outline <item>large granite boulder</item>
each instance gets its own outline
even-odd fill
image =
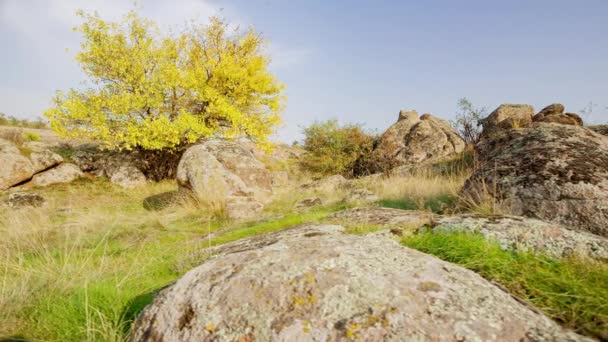
[[[279,232],[239,241],[214,248],[210,252],[214,257],[187,273],[175,283],[162,291],[137,319],[130,336],[131,341],[421,341],[585,341],[589,339],[566,330],[542,314],[517,300],[501,289],[473,272],[412,249],[403,247],[391,239],[376,235],[359,236],[342,234],[343,227],[328,225],[305,225]]]
[[[34,168],[31,161],[26,157],[22,155],[17,147],[9,141],[0,138],[0,159],[1,163],[0,168],[0,191],[8,189],[10,187],[26,181],[32,177],[34,173]]]
[[[130,189],[145,185],[147,182],[147,178],[138,165],[144,163],[141,156],[136,152],[128,151],[102,151],[93,146],[84,146],[71,157],[74,162],[82,171],[91,173],[97,176],[106,177],[113,183],[118,185],[126,189]]]
[[[569,230],[557,224],[530,218],[504,215],[488,216],[469,214],[450,216],[438,217],[430,229],[434,232],[458,232],[479,233],[489,240],[497,242],[505,250],[540,252],[557,258],[573,256],[592,258],[602,260],[608,260],[608,239],[600,236],[580,231]]]
[[[588,128],[596,132],[597,133],[607,136],[608,136],[608,125],[596,125],[592,126],[588,126]]]
[[[62,163],[62,164],[37,174],[27,184],[27,186],[34,186],[41,187],[48,186],[54,184],[65,183],[69,183],[75,180],[84,176],[83,172],[75,164],[67,163]]]
[[[504,129],[488,139],[483,139],[476,145],[477,167],[463,189],[463,195],[473,200],[481,200],[481,195],[485,193],[498,199],[515,215],[527,216],[561,224],[571,229],[587,231],[599,235],[608,236],[608,138],[584,127],[571,125],[538,122],[524,128]]]
[[[524,104],[502,104],[486,118],[479,121],[480,124],[483,125],[483,130],[481,134],[481,138],[491,137],[507,129],[526,127],[532,122],[532,118],[534,114],[534,110],[532,106]]]
[[[550,122],[569,125],[575,125],[582,126],[583,122],[581,118],[577,114],[573,113],[564,113],[565,108],[562,104],[556,103],[543,108],[540,112],[533,116],[532,121],[535,122]]]
[[[188,147],[181,159],[177,171],[177,181],[179,186],[190,191],[200,200],[204,202],[224,202],[230,218],[243,218],[247,216],[252,216],[261,210],[261,203],[266,202],[271,194],[272,180],[271,172],[265,168],[264,164],[254,158],[252,153],[235,142],[216,140],[211,140]],[[247,215],[239,212],[238,208],[246,208]]]
[[[217,139],[213,139],[200,144],[203,148],[214,156],[222,165],[222,166],[241,179],[246,186],[250,188],[257,200],[264,201],[268,199],[272,192],[272,175],[262,162],[257,159],[246,147],[237,142]]]
[[[29,153],[29,158],[32,164],[34,173],[38,173],[58,165],[63,162],[63,158],[58,154],[52,151],[50,147],[46,144],[39,142],[27,142],[22,145]]]
[[[371,159],[387,165],[391,168],[395,166],[439,161],[464,151],[465,143],[452,126],[446,121],[429,114],[425,114],[419,117],[417,111],[401,111],[397,122],[387,129],[380,138],[376,147],[372,153]]]

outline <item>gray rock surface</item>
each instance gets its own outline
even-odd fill
[[[250,197],[237,196],[228,199],[224,207],[226,216],[231,219],[235,219],[237,220],[251,218],[256,216],[261,213],[264,208],[264,204],[257,202],[254,198]]]
[[[7,206],[14,209],[32,207],[41,207],[47,203],[45,199],[37,193],[27,192],[16,192],[9,195],[4,201]]]
[[[544,253],[554,257],[564,257],[573,255],[608,260],[608,239],[589,233],[569,230],[559,225],[534,219],[512,216],[498,216],[484,217],[476,215],[458,215],[438,218],[432,230],[434,232],[464,232],[479,233],[488,239],[498,242],[503,249],[519,251],[535,251]]]
[[[206,151],[212,154],[222,165],[227,170],[235,175],[242,180],[245,185],[252,191],[256,200],[263,202],[267,201],[272,193],[272,174],[261,161],[255,158],[252,152],[242,143],[217,139],[213,139],[204,142],[196,146],[200,146]]]
[[[532,106],[524,104],[502,104],[486,118],[479,121],[479,123],[483,125],[483,130],[481,134],[482,138],[492,137],[496,134],[508,129],[515,128],[526,127],[532,122],[532,118],[534,114],[534,110]]]
[[[67,163],[63,163],[51,169],[42,172],[35,175],[30,182],[27,183],[27,186],[37,186],[42,187],[54,184],[63,183],[69,183],[75,180],[84,176],[81,170],[75,164]]]
[[[301,209],[310,208],[316,206],[322,205],[322,201],[321,198],[317,197],[312,197],[310,198],[305,198],[300,200],[295,203],[294,207],[297,209]]]
[[[462,341],[584,341],[589,339],[565,330],[542,314],[519,301],[473,272],[400,245],[394,241],[380,236],[359,236],[342,234],[343,227],[328,225],[305,225],[279,232],[239,241],[211,249],[215,256],[187,273],[173,285],[163,290],[138,318],[130,336],[131,341]]]
[[[424,225],[431,225],[433,221],[433,215],[429,212],[376,207],[358,208],[348,209],[329,215],[327,219],[336,220],[339,222],[347,222],[367,224],[377,226],[381,226],[389,228],[398,228],[405,229],[412,231]]]
[[[323,178],[319,179],[303,185],[302,186],[303,189],[309,189],[315,191],[324,191],[333,192],[349,188],[351,184],[348,180],[341,175],[333,175]]]
[[[367,189],[355,189],[348,193],[346,197],[345,196],[345,201],[351,203],[361,203],[361,204],[377,202],[380,199],[374,193]]]
[[[30,151],[29,158],[32,164],[33,170],[34,173],[38,173],[58,165],[63,162],[63,158],[59,155],[51,150],[50,146],[43,143],[37,142],[24,142],[24,148]]]
[[[608,236],[608,138],[584,127],[551,123],[534,123],[528,127],[505,130],[488,139],[483,139],[476,145],[477,168],[466,183],[462,195],[473,200],[480,200],[481,194],[486,193],[498,199],[514,215],[531,217],[560,224],[571,229],[587,231],[599,235]]]
[[[382,135],[377,146],[372,153],[372,159],[387,164],[391,168],[399,165],[416,164],[424,162],[433,162],[443,160],[464,151],[465,143],[452,126],[446,121],[429,114],[425,114],[419,117],[417,111],[401,111],[397,122],[387,129]]]
[[[548,106],[544,108],[532,118],[533,122],[548,122],[570,125],[575,125],[582,126],[583,122],[579,115],[574,113],[564,113],[565,108],[562,104],[556,103]]]
[[[588,126],[586,127],[596,132],[597,133],[607,136],[608,136],[608,125],[596,125],[592,126]]]
[[[226,198],[230,196],[243,196],[252,197],[259,202],[264,202],[268,200],[272,189],[272,174],[265,168],[264,164],[257,160],[249,150],[235,142],[219,140],[211,140],[189,147],[183,155],[178,166],[177,175],[178,184],[182,187],[192,190],[199,199],[205,199],[211,194],[220,198]]]
[[[29,179],[34,175],[34,168],[30,160],[26,157],[22,155],[17,147],[9,141],[0,138],[0,191],[5,190],[12,186],[16,185]]]
[[[131,164],[123,164],[113,169],[109,176],[111,182],[120,186],[123,188],[128,189],[136,188],[144,185],[148,182],[145,176],[138,168]]]

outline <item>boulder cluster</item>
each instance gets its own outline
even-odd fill
[[[26,187],[39,186],[45,186],[58,183],[67,183],[83,176],[82,172],[76,165],[68,163],[64,163],[64,159],[58,154],[52,151],[49,146],[39,142],[26,142],[22,146],[18,146],[4,139],[0,139],[0,159],[3,165],[0,168],[0,191],[19,185]]]
[[[582,125],[582,121],[578,115],[564,112],[564,105],[554,104],[543,109],[535,115],[530,105],[502,105],[483,121],[484,128],[480,142],[475,146],[476,156],[476,169],[463,190],[463,196],[479,201],[488,196],[498,199],[511,213],[561,224],[568,228],[590,232],[608,237],[608,137]]]
[[[393,240],[377,234],[358,236],[343,233],[344,228],[337,225],[305,225],[254,238],[238,241],[214,248],[211,252],[214,258],[191,270],[174,284],[163,290],[138,318],[130,337],[132,341],[435,341],[585,341],[589,339],[566,330],[536,310],[522,303],[495,285],[473,272],[423,253],[402,246]]]
[[[376,163],[391,167],[440,161],[462,152],[465,147],[465,142],[448,122],[430,114],[425,114],[419,117],[418,113],[413,110],[402,110],[399,114],[398,121],[387,129],[381,136],[370,158]]]

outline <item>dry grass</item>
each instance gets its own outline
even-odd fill
[[[298,183],[278,190],[272,202],[267,204],[260,222],[230,223],[223,220],[221,201],[196,202],[186,197],[173,197],[177,188],[173,181],[150,184],[135,191],[121,189],[105,180],[87,180],[35,190],[48,200],[48,206],[33,209],[15,210],[0,207],[0,303],[0,337],[22,335],[41,340],[122,340],[134,316],[153,296],[153,291],[171,282],[192,266],[191,253],[202,246],[220,244],[253,235],[281,229],[304,222],[315,222],[337,210],[347,207],[342,200],[352,188],[368,188],[380,197],[380,205],[409,209],[429,210],[442,213],[457,210],[457,195],[468,174],[464,172],[454,173],[438,172],[428,169],[410,175],[354,180],[348,186],[303,189],[300,185],[309,180],[302,176]],[[304,213],[294,211],[294,203],[306,197],[320,197],[327,207]],[[360,234],[376,229],[376,227],[350,226],[349,231]],[[156,210],[151,211],[144,209],[145,204]]]

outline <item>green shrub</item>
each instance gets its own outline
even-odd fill
[[[536,253],[518,253],[502,250],[497,243],[486,241],[480,234],[460,233],[423,233],[404,238],[402,244],[459,265],[476,272],[485,278],[496,282],[504,286],[513,294],[541,310],[548,316],[579,333],[596,337],[602,340],[608,339],[608,264],[604,262],[571,258],[556,260]]]
[[[41,140],[41,138],[37,133],[31,132],[27,132],[23,133],[23,138],[27,141],[29,141],[36,142]]]
[[[312,172],[318,175],[328,175],[341,174],[347,177],[351,177],[358,174],[356,169],[358,160],[371,152],[373,145],[374,137],[364,131],[360,124],[349,124],[341,125],[335,120],[331,120],[324,122],[315,122],[309,127],[304,129],[305,138],[303,147],[306,151],[300,163],[304,169]]]

